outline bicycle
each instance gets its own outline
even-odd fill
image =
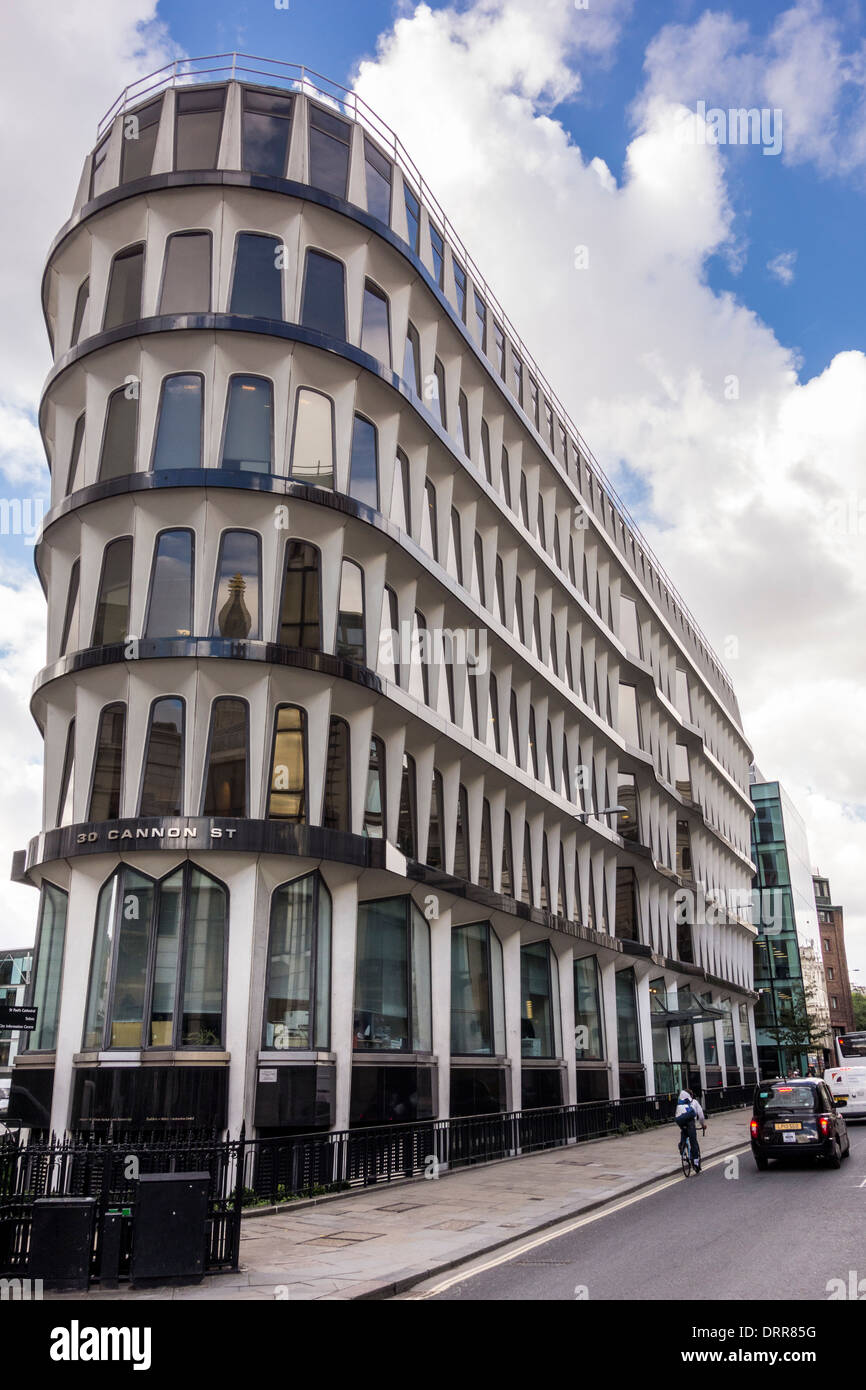
[[[687,1180],[693,1172],[700,1174],[702,1170],[702,1164],[699,1159],[698,1165],[694,1164],[691,1151],[691,1139],[687,1132],[683,1129],[679,1143],[679,1148],[681,1159],[681,1164],[684,1176]]]

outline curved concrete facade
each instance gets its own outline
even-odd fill
[[[45,740],[44,823],[15,871],[43,890],[35,991],[44,1022],[15,1068],[22,1115],[38,1127],[195,1125],[274,1133],[652,1092],[687,1076],[713,1086],[752,1077],[752,929],[741,912],[706,909],[751,888],[748,750],[730,682],[465,254],[399,152],[349,99],[337,104],[307,82],[257,88],[235,80],[206,87],[181,75],[149,100],[121,108],[85,165],[75,209],[48,256],[42,299],[55,356],[39,414],[52,477],[51,507],[35,557],[48,602],[47,654],[31,703]],[[720,1011],[721,1021],[658,1029],[652,1016],[687,990]]]

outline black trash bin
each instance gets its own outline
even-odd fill
[[[135,1206],[130,1276],[133,1283],[153,1282],[200,1282],[205,1270],[210,1177],[208,1171],[164,1174],[143,1174],[138,1181]]]
[[[96,1208],[96,1199],[89,1197],[56,1197],[35,1199],[33,1208],[28,1266],[28,1277],[42,1280],[45,1288],[59,1290],[86,1290],[89,1286]]]

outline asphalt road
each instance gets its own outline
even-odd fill
[[[700,1176],[674,1178],[668,1186],[612,1204],[615,1209],[562,1234],[544,1232],[516,1243],[514,1250],[482,1257],[416,1288],[405,1297],[449,1301],[636,1300],[673,1299],[696,1300],[827,1300],[830,1279],[843,1279],[848,1287],[850,1270],[866,1282],[866,1123],[850,1124],[851,1154],[838,1171],[813,1163],[758,1172],[749,1149],[739,1153],[736,1166],[730,1157],[713,1160]]]

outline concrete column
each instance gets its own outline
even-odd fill
[[[430,919],[432,1015],[432,1043],[434,1056],[438,1059],[438,1101],[437,1118],[446,1118],[450,1112],[450,1050],[451,990],[451,908],[443,908],[435,919]]]
[[[605,1053],[610,1069],[610,1099],[619,1099],[619,1067],[615,978],[616,974],[614,959],[605,962],[599,960],[600,991],[604,1021]]]
[[[554,939],[553,944],[557,959],[559,977],[563,1058],[566,1063],[566,1080],[564,1104],[576,1104],[576,1063],[574,1041],[575,1020],[573,963],[574,951],[570,944],[558,950],[559,942]]]
[[[73,1077],[72,1072],[72,1056],[81,1051],[98,895],[113,866],[100,858],[97,864],[88,864],[86,869],[75,870],[71,875],[56,1045],[56,1058],[50,1122],[50,1130],[62,1135],[68,1126]]]
[[[514,929],[507,936],[503,930],[500,934],[502,940],[506,1029],[506,1050],[511,1066],[512,1088],[511,1108],[516,1110],[521,1108],[521,991],[520,968],[520,929]]]
[[[654,1057],[653,1052],[649,984],[649,973],[639,973],[636,968],[636,993],[638,1024],[642,1059],[645,1067],[647,1094],[653,1094],[655,1090]]]
[[[236,1136],[245,1117],[249,1131],[253,1113],[244,1114],[244,1100],[248,1055],[251,1049],[254,1056],[257,1051],[261,1034],[261,1016],[251,1021],[249,1005],[251,995],[256,911],[257,864],[253,860],[231,872],[231,867],[221,875],[230,888],[230,909],[228,925],[228,951],[225,1006],[225,1047],[231,1058],[228,1089],[227,1127],[230,1134]],[[253,1032],[257,1023],[259,1032]]]
[[[351,1077],[353,1054],[353,1011],[358,895],[357,880],[352,879],[332,888],[332,975],[331,998],[331,1048],[337,1059],[335,1127],[338,1131],[349,1128]]]

